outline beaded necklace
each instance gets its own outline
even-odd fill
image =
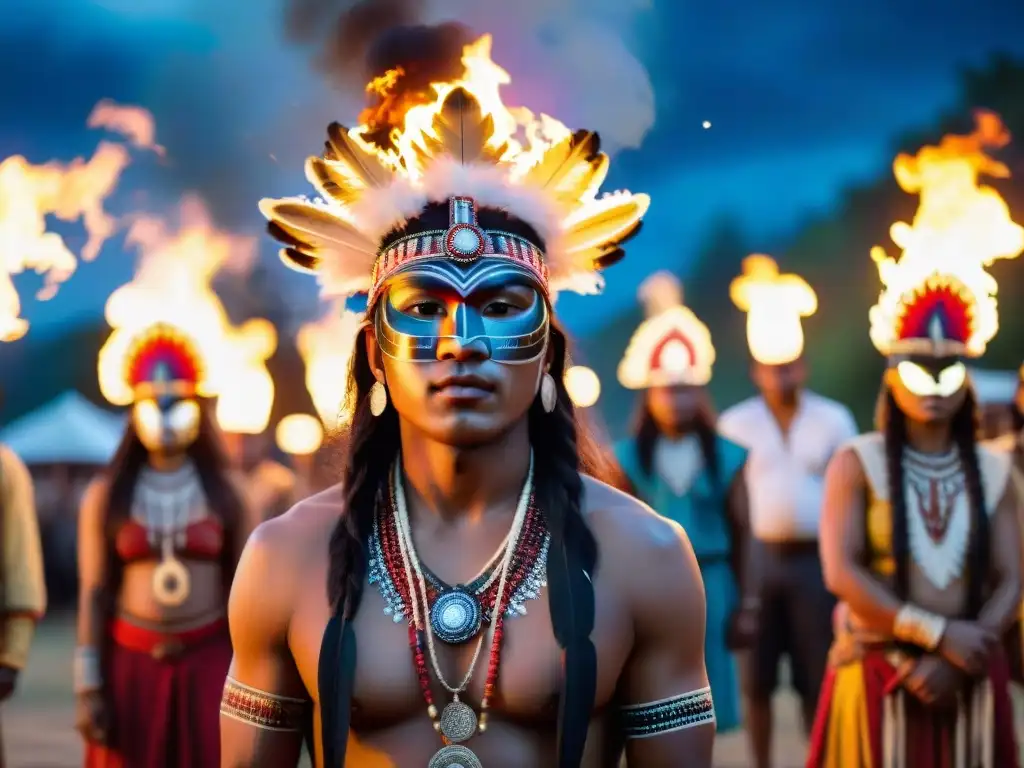
[[[409,640],[419,685],[435,730],[440,733],[444,745],[429,762],[428,768],[481,768],[481,762],[470,749],[461,744],[477,732],[486,730],[489,704],[493,697],[499,670],[505,616],[526,613],[521,601],[535,596],[542,585],[537,573],[543,571],[549,536],[532,494],[532,456],[530,468],[509,534],[499,551],[470,585],[478,585],[481,613],[486,613],[490,632],[480,633],[469,668],[458,686],[449,684],[441,671],[434,646],[432,599],[443,599],[445,585],[421,565],[413,544],[398,461],[393,474],[386,514],[376,516],[371,551],[371,581],[378,583],[396,621],[410,612]],[[480,717],[459,698],[473,676],[488,633],[490,649]],[[440,684],[454,697],[439,715],[430,686],[430,666]],[[513,605],[513,596],[519,596],[519,605]]]

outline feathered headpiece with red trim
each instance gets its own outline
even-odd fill
[[[639,296],[648,317],[636,330],[618,367],[619,384],[628,389],[636,389],[683,384],[702,386],[710,382],[715,351],[709,330],[683,302],[682,286],[672,274],[662,270],[648,277],[640,287]]]
[[[135,394],[136,399],[157,394],[176,394],[182,397],[195,396],[203,382],[205,374],[204,362],[194,341],[175,326],[163,322],[148,327],[133,340],[127,351],[124,364],[125,381]]]

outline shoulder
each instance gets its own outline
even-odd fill
[[[292,612],[310,575],[322,567],[333,527],[343,513],[343,504],[340,486],[334,486],[298,503],[283,515],[264,521],[256,527],[246,541],[232,585],[229,601],[229,611],[233,638],[251,632],[262,636],[273,635],[283,639],[287,632]]]
[[[886,465],[885,467],[884,435],[875,432],[856,436],[843,442],[830,459],[826,472],[826,481],[853,487],[870,484],[872,488],[884,490]]]
[[[845,404],[811,391],[805,391],[804,396],[806,405],[812,413],[817,422],[826,424],[830,427],[844,430],[848,430],[851,426],[856,430],[856,423],[851,410]]]
[[[101,472],[92,478],[86,486],[83,492],[79,503],[81,514],[87,514],[92,511],[99,511],[105,504],[109,493],[110,485],[110,479],[107,472]]]
[[[1012,491],[1010,480],[1013,468],[1013,457],[1011,453],[996,449],[986,444],[979,444],[977,448],[978,464],[987,505],[992,512],[1007,493]]]
[[[248,541],[245,550],[249,558],[273,569],[285,565],[294,565],[309,561],[317,553],[326,552],[326,545],[334,526],[343,514],[344,506],[340,483],[300,501],[284,514],[263,522],[255,528]]]
[[[673,595],[694,593],[702,601],[703,587],[693,551],[685,532],[677,523],[659,515],[644,503],[593,478],[584,475],[585,500],[584,507],[588,523],[597,540],[600,554],[600,566],[633,604],[643,604],[668,591]]]
[[[744,437],[743,433],[749,432],[751,428],[758,424],[763,416],[764,407],[760,397],[755,396],[747,399],[728,408],[720,414],[717,424],[719,431],[735,440]]]

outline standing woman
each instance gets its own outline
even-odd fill
[[[86,741],[86,768],[211,768],[219,765],[218,704],[232,654],[225,615],[227,597],[242,542],[243,503],[229,476],[227,460],[206,403],[199,400],[205,368],[195,344],[176,328],[158,323],[142,331],[130,344],[123,366],[125,382],[134,396],[131,415],[122,441],[108,470],[90,485],[82,500],[79,524],[79,565],[80,597],[74,683],[78,702],[77,726]]]
[[[977,137],[955,137],[914,157],[899,156],[895,174],[905,189],[921,191],[921,206],[912,226],[897,223],[891,231],[904,251],[898,262],[874,250],[884,288],[871,314],[871,340],[887,360],[877,418],[878,431],[857,437],[840,450],[827,468],[822,528],[822,558],[827,585],[842,603],[814,728],[807,768],[1013,768],[1018,765],[1006,659],[999,641],[1019,612],[1021,589],[1021,540],[1008,456],[976,444],[977,409],[962,358],[980,356],[998,328],[994,282],[982,267],[997,257],[1012,258],[1021,250],[984,252],[985,246],[1006,244],[1005,234],[1019,231],[1003,209],[999,221],[971,219],[988,236],[956,241],[965,231],[946,195],[936,195],[929,183],[963,179],[963,172],[984,165],[962,161],[956,175],[928,165],[947,161],[946,152],[969,146]],[[985,206],[990,214],[993,190],[982,189]],[[956,197],[974,215],[969,194]]]
[[[621,385],[641,392],[634,436],[616,445],[616,456],[632,487],[632,491],[662,515],[682,525],[694,549],[704,582],[707,606],[705,660],[713,697],[718,732],[728,731],[741,725],[739,686],[733,651],[748,643],[756,621],[759,604],[750,587],[746,484],[741,471],[748,451],[717,433],[714,412],[706,389],[716,355],[708,328],[683,303],[682,287],[670,272],[657,272],[641,284],[640,295],[648,317],[636,330],[617,371]]]

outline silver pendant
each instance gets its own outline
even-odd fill
[[[450,742],[455,743],[466,741],[476,732],[478,723],[476,714],[471,707],[457,699],[447,704],[442,711],[439,722],[441,732]]]
[[[448,745],[438,750],[428,763],[428,768],[483,768],[481,761],[471,750],[461,745]]]
[[[186,601],[190,594],[190,575],[186,566],[179,560],[173,556],[167,557],[165,556],[154,570],[152,577],[152,585],[154,596],[158,603],[166,607],[178,607]]]
[[[445,643],[455,645],[465,643],[480,631],[482,620],[482,612],[478,600],[462,588],[453,588],[440,594],[430,611],[430,621],[433,634]]]

